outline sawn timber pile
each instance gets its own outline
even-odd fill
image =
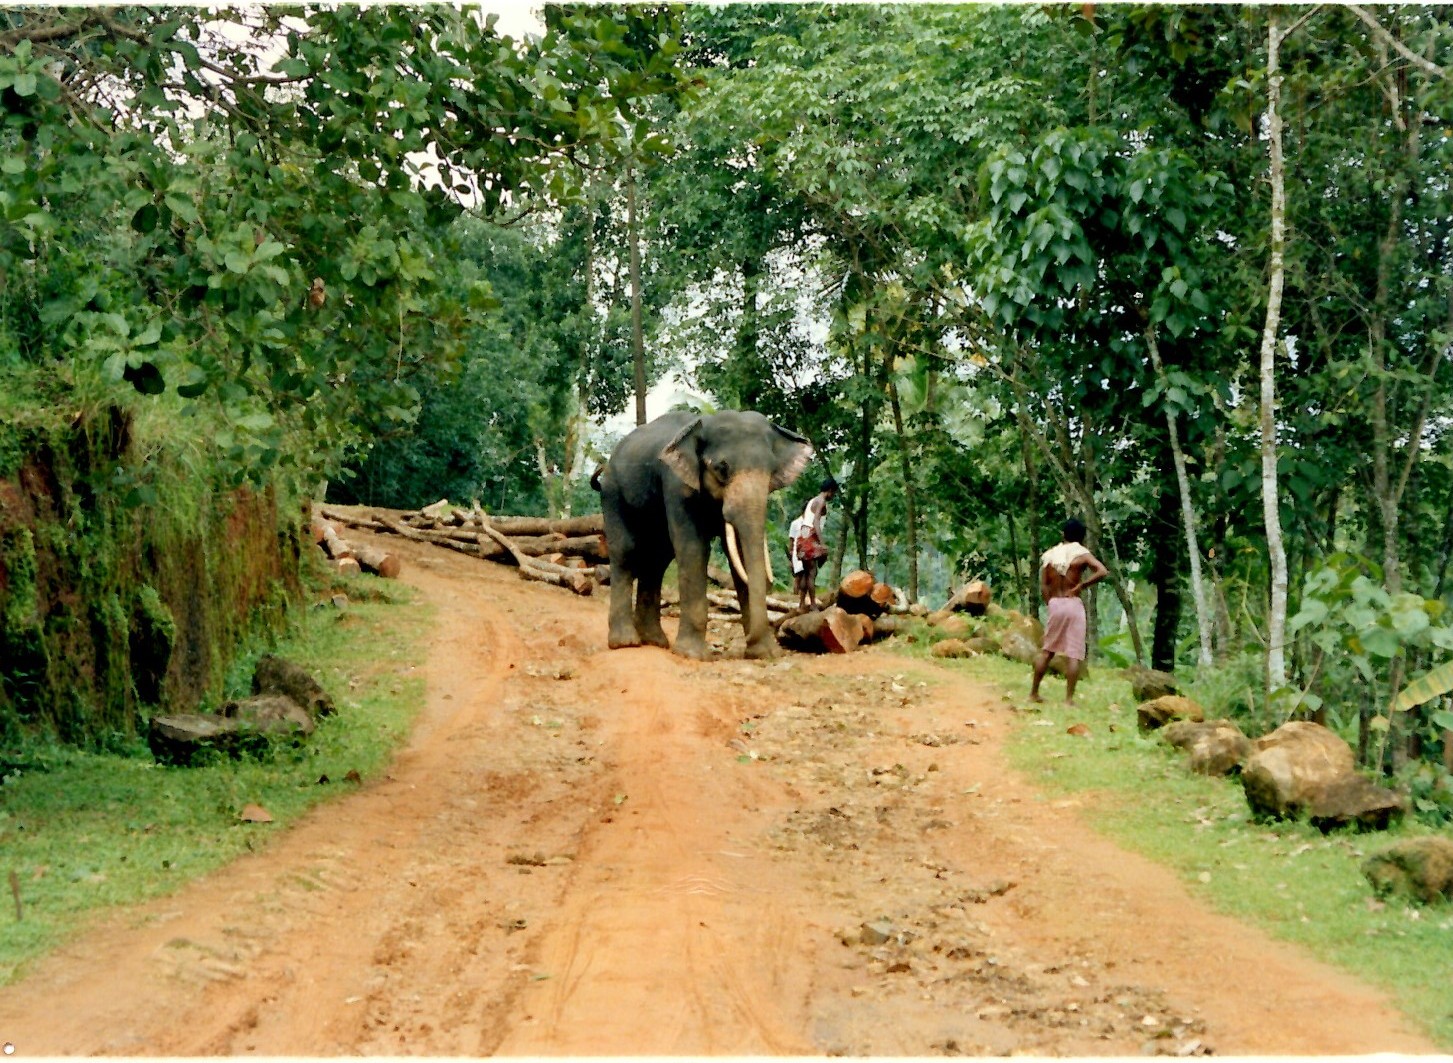
[[[599,514],[555,520],[528,516],[489,515],[477,508],[464,509],[442,502],[414,511],[362,506],[322,505],[316,510],[323,520],[430,543],[484,559],[516,566],[521,577],[563,587],[583,596],[592,594],[597,582],[606,582],[603,563],[607,556],[602,519]]]

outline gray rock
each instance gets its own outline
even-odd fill
[[[1195,773],[1211,776],[1224,776],[1240,770],[1243,763],[1253,750],[1253,742],[1230,720],[1202,721],[1180,720],[1166,724],[1161,733],[1166,742],[1188,753],[1190,769]]]
[[[1126,669],[1126,678],[1130,682],[1134,699],[1138,703],[1152,701],[1158,698],[1179,693],[1176,677],[1168,672],[1137,666]]]
[[[1140,730],[1145,731],[1156,730],[1175,720],[1186,720],[1200,723],[1204,718],[1204,712],[1200,705],[1192,700],[1178,695],[1165,695],[1137,706],[1137,720]]]
[[[1241,779],[1249,805],[1259,815],[1274,818],[1292,818],[1309,810],[1315,798],[1335,782],[1354,773],[1354,756],[1350,746],[1336,734],[1321,725],[1302,721],[1292,721],[1254,742],[1255,750],[1243,765]]]
[[[313,676],[304,668],[283,658],[268,653],[257,660],[252,681],[252,692],[256,695],[284,695],[305,709],[316,719],[332,715],[337,711],[333,701]]]
[[[1360,775],[1353,773],[1334,779],[1314,795],[1308,807],[1309,822],[1325,832],[1350,826],[1373,830],[1384,830],[1404,816],[1408,806],[1406,798],[1394,791],[1378,785]]]
[[[1379,896],[1398,897],[1429,904],[1442,900],[1453,900],[1453,840],[1439,836],[1404,840],[1381,852],[1367,856],[1361,870]]]

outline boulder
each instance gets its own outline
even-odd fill
[[[1177,695],[1167,695],[1144,703],[1137,706],[1137,722],[1141,731],[1149,731],[1158,729],[1175,720],[1185,720],[1193,722],[1203,722],[1204,712],[1200,705],[1190,699]]]
[[[1038,645],[1022,633],[1011,629],[1006,631],[999,639],[999,652],[1006,657],[1024,664],[1031,664],[1039,651]]]
[[[967,616],[953,613],[937,614],[940,619],[930,621],[936,629],[942,632],[951,638],[964,639],[974,636],[978,632],[979,625]]]
[[[1381,852],[1368,856],[1362,865],[1362,872],[1379,896],[1400,897],[1429,904],[1442,900],[1453,900],[1453,840],[1438,836],[1404,840]]]
[[[1315,793],[1308,807],[1309,821],[1324,832],[1352,826],[1362,830],[1384,830],[1402,818],[1408,807],[1406,798],[1397,792],[1378,785],[1361,775],[1352,773],[1336,778]]]
[[[304,668],[283,658],[269,654],[258,658],[252,682],[253,695],[283,695],[304,708],[315,719],[333,715],[336,709],[330,697],[312,675]]]
[[[1007,630],[1011,633],[1020,635],[1032,643],[1036,651],[1042,646],[1043,636],[1043,627],[1038,618],[1024,614],[1014,610],[1005,610],[1002,615],[1007,619]]]
[[[1354,755],[1350,745],[1326,727],[1305,721],[1292,721],[1254,742],[1255,749],[1243,764],[1241,778],[1249,805],[1256,814],[1276,818],[1290,818],[1307,811],[1315,797],[1335,781],[1354,772]]]
[[[1130,683],[1134,699],[1138,703],[1152,701],[1164,696],[1179,694],[1176,677],[1171,673],[1141,666],[1133,666],[1126,670],[1126,678]]]
[[[279,696],[265,696],[227,703],[219,715],[185,714],[152,717],[148,730],[148,744],[155,759],[163,764],[190,765],[204,752],[231,757],[263,754],[274,739],[307,737],[316,727],[308,712],[290,699]]]
[[[1211,776],[1224,776],[1239,770],[1254,748],[1252,742],[1235,724],[1228,720],[1203,721],[1177,720],[1166,724],[1161,731],[1164,741],[1188,753],[1190,769],[1195,773]]]
[[[964,658],[978,656],[978,653],[970,649],[964,640],[949,637],[934,644],[931,650],[932,656],[939,658]]]
[[[316,730],[316,724],[309,711],[289,697],[281,694],[266,694],[227,702],[219,710],[219,715],[224,718],[237,721],[241,727],[265,734],[280,735],[309,736]]]
[[[972,651],[979,654],[998,653],[1000,649],[999,643],[993,638],[980,635],[963,640],[965,645]]]

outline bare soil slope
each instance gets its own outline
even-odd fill
[[[392,539],[406,574],[438,607],[420,723],[389,775],[316,813],[263,850],[160,902],[113,915],[0,995],[0,1036],[22,1057],[41,1055],[948,1055],[1330,1054],[1433,1051],[1374,990],[1196,905],[1173,875],[1095,836],[1069,803],[1049,801],[1006,768],[999,748],[1012,714],[997,693],[874,648],[848,657],[690,663],[656,649],[605,651],[605,603],[518,580],[509,569]]]

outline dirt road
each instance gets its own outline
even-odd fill
[[[0,1036],[22,1058],[38,1055],[943,1055],[1336,1054],[1433,1051],[1372,989],[1196,905],[1173,875],[1094,836],[1069,802],[1049,801],[1006,769],[1000,748],[1012,714],[997,692],[875,648],[847,657],[689,663],[656,649],[605,651],[605,602],[517,580],[511,570],[395,539],[408,579],[438,606],[420,725],[388,775],[314,814],[271,846],[160,902],[119,913],[0,994]]]

